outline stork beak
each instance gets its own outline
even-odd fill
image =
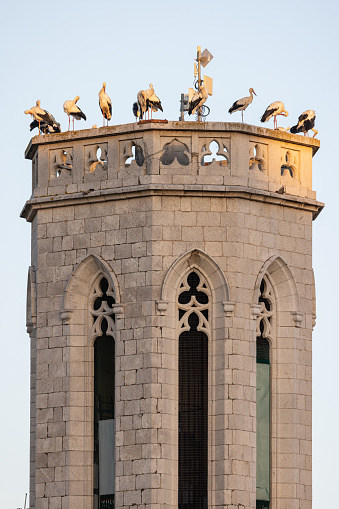
[[[258,96],[257,95],[253,89],[253,91],[254,95]]]

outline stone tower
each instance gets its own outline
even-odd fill
[[[28,276],[27,325],[31,340],[31,509],[239,509],[311,509],[311,336],[315,318],[315,293],[312,266],[312,222],[322,208],[312,189],[312,158],[319,146],[318,140],[241,123],[146,122],[37,137],[27,147],[26,158],[32,160],[32,194],[21,215],[32,224],[32,260]]]

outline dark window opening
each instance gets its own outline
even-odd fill
[[[257,376],[256,399],[257,422],[256,427],[256,443],[257,447],[256,458],[256,488],[257,492],[256,509],[269,509],[270,505],[270,350],[269,341],[263,337],[264,328],[262,319],[260,323],[260,327],[261,335],[257,337],[256,344]]]
[[[101,328],[103,335],[95,340],[94,347],[94,480],[95,508],[100,509],[114,509],[114,467],[115,425],[115,345],[114,338],[105,334],[108,327],[107,320],[104,318],[101,323]]]
[[[178,509],[207,509],[207,505],[208,443],[208,339],[205,333],[197,330],[199,319],[195,312],[191,314],[188,320],[191,330],[181,333],[179,339],[179,473]]]

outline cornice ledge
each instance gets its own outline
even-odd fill
[[[314,219],[321,211],[324,207],[323,203],[309,198],[292,195],[278,195],[274,192],[259,189],[245,186],[235,186],[215,185],[211,186],[198,184],[182,185],[170,185],[154,183],[126,187],[122,187],[93,191],[88,193],[80,192],[55,196],[47,196],[32,198],[28,200],[22,210],[20,216],[30,222],[34,217],[37,209],[70,205],[75,200],[79,203],[89,203],[107,201],[114,199],[118,200],[123,198],[140,195],[146,196],[159,194],[176,195],[188,195],[189,193],[202,195],[210,193],[215,196],[217,192],[219,196],[238,197],[245,196],[250,199],[258,201],[272,203],[282,204],[292,207],[300,208],[314,212]]]

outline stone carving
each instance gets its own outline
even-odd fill
[[[53,150],[50,151],[50,179],[53,179],[63,177],[71,176],[73,167],[73,150],[70,146],[70,148],[66,148]]]
[[[287,150],[281,159],[283,164],[282,163],[281,170],[281,176],[284,176],[285,172],[293,178],[297,175],[297,161],[295,156],[292,151],[288,150]]]
[[[258,143],[250,142],[249,161],[249,169],[252,170],[258,169],[258,170],[263,172],[267,170],[267,146],[263,144]]]
[[[95,338],[103,334],[103,333],[114,337],[115,325],[115,315],[114,311],[115,299],[114,291],[109,281],[105,277],[101,276],[95,283],[93,292],[90,299],[90,311],[93,321],[91,332],[91,337]]]
[[[124,165],[127,169],[135,164],[139,167],[143,167],[145,160],[144,152],[142,146],[141,147],[142,141],[138,139],[138,142],[130,141],[125,144],[123,148],[123,159]]]
[[[273,289],[268,279],[264,276],[261,283],[260,288],[260,292],[259,301],[260,311],[257,315],[257,336],[261,336],[264,338],[272,338],[273,336],[272,318],[273,318],[275,310],[275,301]],[[252,307],[252,314],[254,310],[254,307]]]
[[[96,169],[100,169],[106,171],[107,171],[108,146],[106,142],[101,144],[97,144],[93,145],[85,146],[85,173],[93,173]]]
[[[179,325],[180,332],[191,330],[193,323],[196,330],[208,332],[209,327],[210,290],[206,281],[201,274],[199,274],[193,270],[185,277],[180,286],[178,299]]]
[[[188,166],[190,163],[190,158],[189,149],[187,145],[176,138],[174,138],[171,142],[167,143],[163,148],[163,152],[161,156],[161,163],[164,165],[169,165],[173,163],[176,158],[179,164],[183,166]]]
[[[218,141],[216,140],[211,141],[204,144],[201,151],[201,166],[208,166],[214,163],[221,166],[227,166],[229,163],[229,155],[228,148],[226,144],[225,140],[218,139]]]

